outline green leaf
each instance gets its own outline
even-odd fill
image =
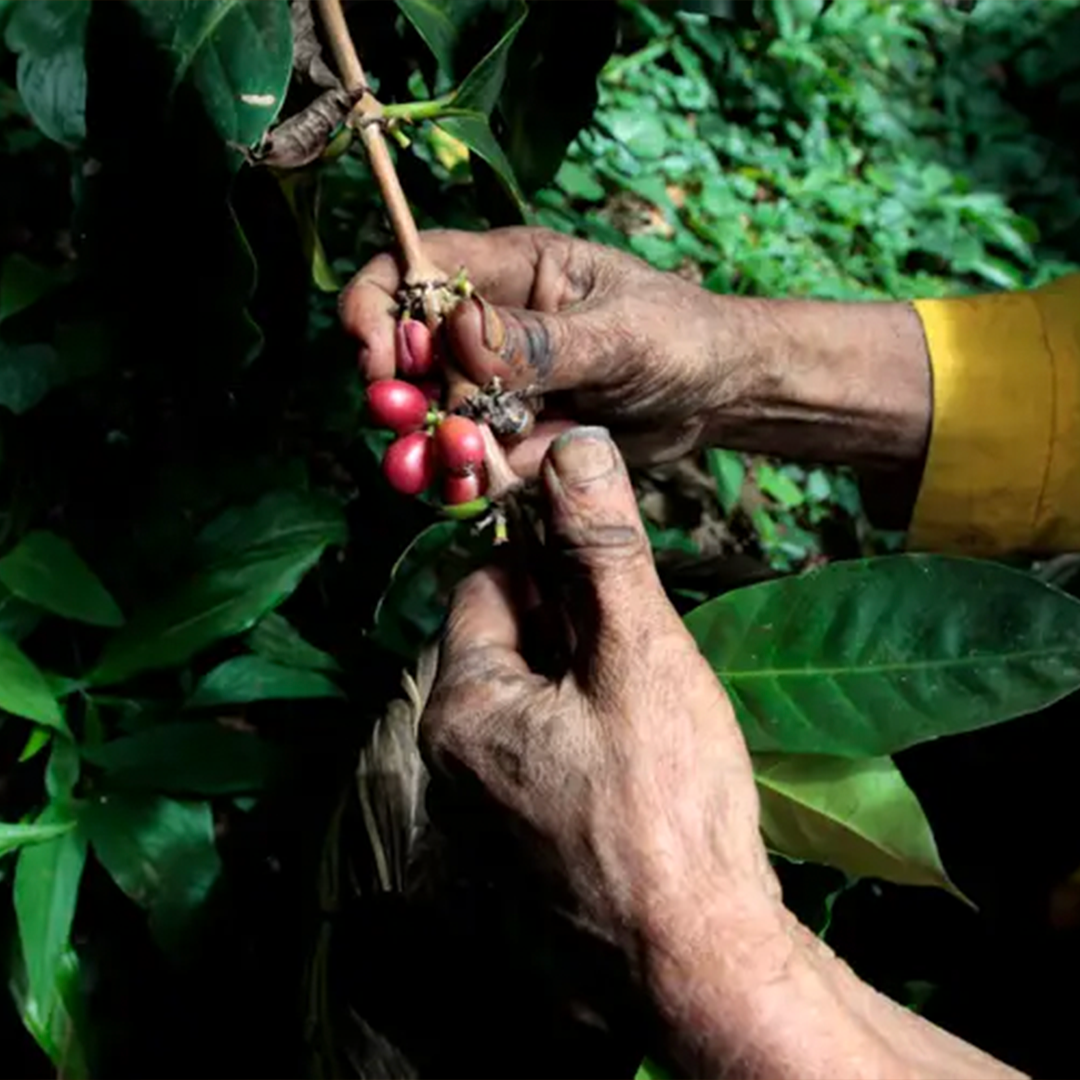
[[[468,74],[453,95],[453,104],[455,108],[480,112],[486,116],[490,115],[497,101],[506,76],[509,51],[528,13],[528,6],[520,0],[515,0],[511,8],[517,12],[508,28],[489,51]]]
[[[941,736],[989,726],[1046,706],[1080,685],[1080,603],[1030,575],[990,562],[940,556],[901,555],[827,565],[798,576],[751,586],[710,601],[688,614],[685,622],[730,695],[751,751],[833,754],[852,758],[881,756]]]
[[[524,198],[513,172],[511,163],[492,133],[487,116],[481,111],[443,118],[439,125],[449,134],[458,139],[493,168],[500,181],[523,212],[526,206]]]
[[[14,642],[0,634],[0,709],[38,722],[62,732],[67,732],[67,727],[56,699],[43,674],[25,655]]]
[[[151,0],[128,0],[128,5],[139,13],[147,36],[166,50],[171,62],[174,93],[185,81],[200,94],[205,112],[224,141],[245,146],[258,142],[280,112],[290,77],[292,61],[292,37],[287,0]]]
[[[270,493],[253,506],[227,511],[206,529],[197,544],[201,566],[183,587],[157,604],[134,614],[126,627],[110,641],[90,680],[98,684],[117,683],[147,670],[181,665],[211,643],[246,630],[293,592],[307,571],[316,563],[327,545],[344,541],[347,531],[338,505],[326,498],[292,492]]]
[[[71,830],[49,840],[23,848],[19,854],[15,873],[13,895],[22,953],[27,969],[29,992],[40,1003],[50,1002],[54,994],[61,961],[68,946],[86,854],[86,844],[78,830]],[[40,825],[62,824],[69,820],[69,811],[50,805],[37,820]]]
[[[782,471],[765,463],[760,463],[755,470],[755,479],[760,490],[782,506],[789,509],[801,506],[805,501],[804,493],[797,483]]]
[[[13,852],[26,845],[38,843],[60,836],[74,828],[74,821],[68,821],[50,824],[34,823],[16,823],[0,822],[0,856]]]
[[[93,852],[121,890],[149,913],[151,929],[166,947],[180,942],[188,925],[220,874],[221,864],[215,844],[213,814],[207,801],[185,802],[160,796],[115,792],[99,796],[86,804],[80,814],[80,825],[92,847]]]
[[[247,643],[253,652],[273,662],[291,667],[319,671],[339,671],[341,666],[332,656],[307,642],[286,618],[277,613],[270,613],[261,619],[247,637]]]
[[[389,582],[376,608],[372,635],[376,642],[410,660],[437,633],[445,616],[449,593],[472,566],[473,553],[470,549],[470,531],[468,525],[452,521],[439,521],[420,532],[406,548],[393,567]]]
[[[745,464],[741,454],[733,450],[713,449],[706,452],[710,471],[716,483],[719,502],[725,514],[730,515],[739,503],[746,473]]]
[[[259,656],[242,656],[224,662],[205,676],[200,682],[186,704],[186,708],[200,708],[265,700],[290,700],[315,698],[342,697],[342,691],[328,678],[319,672],[284,666]]]
[[[459,34],[458,28],[452,17],[452,10],[448,4],[439,0],[397,0],[397,6],[415,28],[429,48],[443,72],[453,72],[455,51]]]
[[[33,759],[36,755],[48,746],[52,736],[51,730],[42,726],[34,725],[31,729],[23,748],[19,755],[18,760],[20,764]]]
[[[31,992],[25,963],[21,955],[16,955],[12,961],[9,984],[17,1009],[26,1028],[57,1069],[57,1075],[72,1080],[88,1080],[93,1074],[88,1061],[88,1045],[92,1034],[88,1026],[83,975],[78,956],[72,946],[65,945],[56,963],[55,979],[45,998],[39,998]]]
[[[641,1063],[635,1074],[634,1080],[674,1080],[675,1073],[647,1056]]]
[[[49,268],[37,264],[20,253],[14,253],[4,260],[0,273],[0,323],[28,308],[60,285],[64,276]]]
[[[81,762],[78,748],[72,738],[66,737],[54,740],[45,772],[45,786],[47,794],[54,805],[62,805],[70,802],[76,785],[80,779]]]
[[[54,388],[68,381],[68,370],[59,351],[50,344],[40,343],[13,345],[0,341],[0,404],[18,415],[27,411],[37,404]]]
[[[270,745],[254,735],[208,722],[179,722],[156,725],[130,736],[113,740],[97,747],[83,747],[83,758],[103,770],[109,786],[115,788],[210,795],[243,793],[261,789],[270,782],[279,764],[279,756]]]
[[[51,139],[75,147],[85,138],[85,111],[87,78],[84,54],[86,30],[90,9],[89,0],[23,0],[14,6],[6,26],[5,43],[18,57],[16,73],[19,93],[27,110],[40,130]]]
[[[567,194],[576,199],[592,202],[602,201],[606,196],[606,189],[598,180],[595,173],[583,165],[573,161],[565,161],[559,168],[555,181]]]
[[[931,828],[917,799],[889,757],[852,760],[829,756],[755,755],[754,768],[761,804],[761,827],[768,848],[788,857],[829,865],[852,876],[878,878],[900,884],[940,887],[962,897],[949,879],[939,857]]]
[[[123,615],[113,599],[98,579],[67,541],[50,532],[36,531],[25,535],[17,546],[0,560],[0,580],[13,594],[56,614],[100,626],[115,627],[123,624]]]
[[[40,609],[14,596],[6,589],[0,586],[0,636],[5,636],[14,642],[20,642],[31,633],[39,624],[43,615]]]

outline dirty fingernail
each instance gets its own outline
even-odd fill
[[[498,352],[503,348],[506,338],[506,331],[505,326],[496,308],[480,296],[475,296],[474,300],[479,309],[482,323],[482,336],[485,347],[494,352]]]
[[[551,461],[557,476],[564,485],[579,485],[600,479],[616,470],[619,462],[615,446],[606,428],[589,426],[574,428],[560,435],[551,445]]]

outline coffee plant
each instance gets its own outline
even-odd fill
[[[11,1073],[73,1076],[174,1073],[632,1073],[648,1049],[635,1031],[595,1032],[544,970],[558,959],[608,993],[606,960],[540,941],[544,915],[493,890],[469,852],[449,851],[426,818],[415,731],[434,672],[433,646],[452,584],[499,545],[542,558],[527,492],[508,469],[500,446],[531,423],[538,399],[461,383],[439,327],[452,306],[473,295],[467,267],[431,265],[416,224],[478,228],[526,219],[620,246],[717,291],[852,299],[1032,285],[1072,266],[1080,213],[1075,187],[1052,179],[1075,162],[1050,131],[1030,132],[1021,108],[1077,69],[1040,51],[1050,34],[1071,42],[1075,3],[1009,4],[988,0],[969,17],[933,0],[744,0],[715,4],[543,4],[521,0],[113,0],[0,0],[0,713],[0,871],[9,1009],[2,1013]],[[1000,920],[1017,909],[989,865],[1014,857],[1024,838],[996,846],[1069,756],[1019,772],[1035,744],[1061,748],[1063,708],[1080,682],[1080,603],[1069,594],[1075,570],[903,553],[867,523],[853,478],[841,471],[714,451],[638,477],[644,517],[672,598],[733,701],[755,761],[765,835],[793,907],[891,994],[923,1008],[927,977],[845,935],[844,906],[877,929],[885,897],[893,929],[926,918],[969,941],[977,906]],[[363,387],[334,303],[349,274],[384,247],[402,260],[394,378]],[[1046,887],[1080,866],[1079,836],[1047,830]],[[1011,787],[1002,791],[995,757],[1005,746]]]

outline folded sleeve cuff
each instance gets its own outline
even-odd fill
[[[918,301],[914,305],[925,331],[933,378],[933,422],[925,472],[914,513],[909,539],[911,547],[987,555],[1080,547],[1080,341],[1080,276],[1032,292],[959,299]]]

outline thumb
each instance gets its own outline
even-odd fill
[[[559,436],[552,444],[542,466],[542,476],[549,500],[552,538],[565,566],[567,599],[577,638],[577,653],[589,668],[596,664],[612,675],[612,664],[620,668],[640,651],[641,635],[667,629],[672,619],[678,620],[660,584],[626,467],[608,431],[599,427],[577,427]]]
[[[509,388],[518,389],[537,384],[544,390],[570,389],[584,381],[603,356],[605,335],[599,332],[597,313],[590,311],[555,313],[525,309],[498,307],[475,295],[471,300],[458,305],[447,319],[447,332],[455,362],[468,377],[482,387],[498,376]]]

